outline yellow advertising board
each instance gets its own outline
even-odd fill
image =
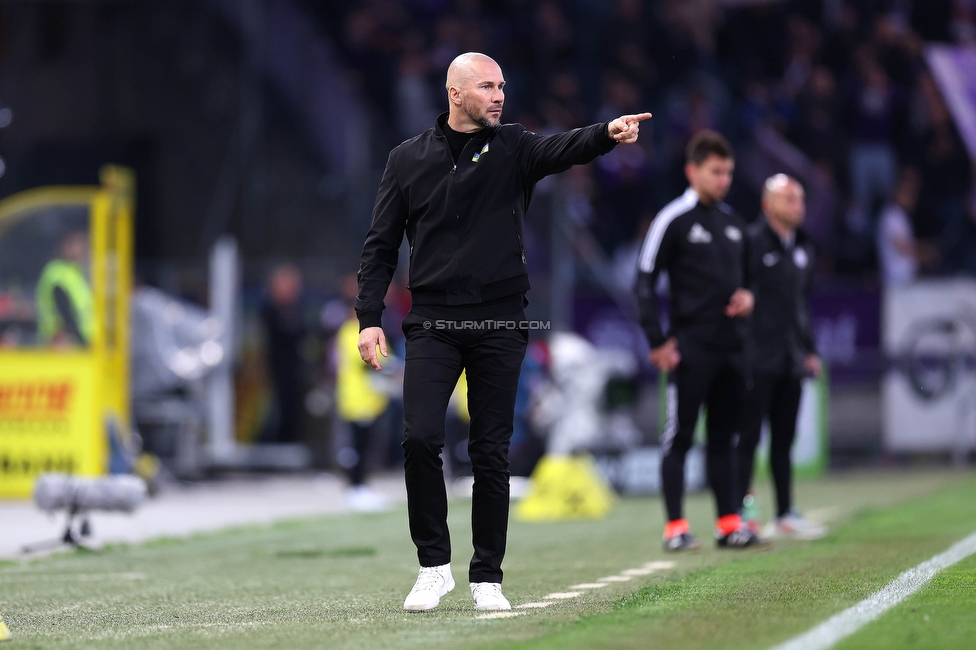
[[[0,388],[0,498],[30,496],[36,476],[47,471],[81,475],[98,475],[107,472],[109,459],[108,422],[114,419],[123,435],[129,422],[128,377],[128,320],[132,254],[133,178],[130,170],[109,166],[102,169],[100,187],[49,187],[26,191],[0,201],[0,303]],[[37,314],[33,307],[39,264],[34,258],[52,255],[53,246],[38,245],[39,253],[23,251],[35,240],[57,229],[61,221],[71,221],[61,232],[83,225],[90,242],[90,263],[86,269],[94,306],[94,327],[90,341],[74,346],[46,343],[36,336]]]
[[[101,392],[96,365],[87,353],[65,352],[60,354],[4,354],[0,363],[0,484],[3,496],[22,496],[30,494],[37,475],[44,472],[58,472],[82,475],[97,475],[105,473],[107,460],[105,428],[100,421],[96,396]]]

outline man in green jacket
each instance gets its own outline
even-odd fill
[[[94,318],[93,299],[90,284],[86,276],[89,246],[88,234],[83,231],[72,231],[61,239],[59,256],[49,262],[42,271],[37,287],[36,295],[38,319],[38,342],[42,345],[53,345],[59,347],[84,347],[90,344],[94,330]]]

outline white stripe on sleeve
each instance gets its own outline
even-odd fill
[[[668,204],[657,214],[650,227],[641,250],[639,258],[639,270],[648,273],[652,271],[655,265],[657,254],[667,228],[673,220],[691,210],[698,203],[698,197],[696,192],[689,187],[682,195]]]

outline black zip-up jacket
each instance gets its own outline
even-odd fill
[[[788,250],[763,216],[747,228],[749,247],[749,267],[755,293],[755,303],[749,335],[749,355],[753,372],[781,375],[787,373],[799,377],[806,374],[805,360],[808,355],[816,353],[808,309],[808,300],[812,282],[815,252],[812,242],[802,228],[796,231],[793,246]]]
[[[663,208],[652,223],[640,252],[636,288],[641,325],[652,348],[660,346],[671,336],[676,337],[680,347],[688,345],[720,351],[737,351],[743,349],[746,325],[744,318],[731,319],[724,314],[732,294],[738,289],[749,287],[744,224],[728,205],[720,202],[712,207],[700,203],[696,191],[690,189]],[[669,331],[662,328],[656,292],[656,284],[661,271],[666,271],[669,283]]]
[[[361,328],[380,326],[385,295],[397,264],[399,247],[405,232],[410,246],[409,286],[414,305],[477,305],[524,294],[529,288],[522,222],[536,183],[544,177],[590,161],[612,150],[616,142],[608,136],[606,122],[546,137],[530,132],[517,123],[479,130],[463,148],[456,165],[443,129],[448,113],[443,113],[432,129],[393,148],[380,184],[358,274],[359,290],[356,306]]]

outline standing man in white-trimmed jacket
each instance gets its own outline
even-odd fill
[[[738,511],[734,478],[733,438],[738,431],[746,385],[744,350],[746,317],[751,313],[755,299],[749,287],[744,224],[723,201],[729,190],[734,169],[734,158],[730,144],[718,133],[704,130],[693,138],[687,147],[685,172],[691,187],[680,197],[666,206],[652,222],[640,254],[637,285],[641,324],[649,342],[651,364],[668,374],[667,424],[661,439],[662,489],[666,506],[665,549],[672,551],[693,550],[700,546],[683,514],[685,458],[691,446],[701,405],[707,406],[707,478],[715,496],[717,515],[715,535],[719,547],[742,548],[761,544],[761,540],[744,525]],[[662,327],[655,287],[662,271],[667,273],[670,289],[668,331]]]

